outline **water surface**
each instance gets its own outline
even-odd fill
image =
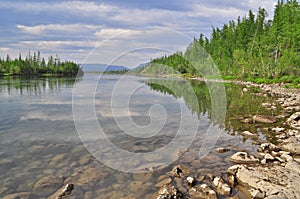
[[[180,89],[186,81],[174,79],[154,79],[128,76],[122,80],[120,89],[115,89],[121,76],[113,75],[104,75],[99,82],[97,74],[86,74],[82,79],[62,78],[39,78],[35,79],[9,78],[0,79],[0,178],[1,182],[0,197],[15,193],[30,192],[30,198],[47,198],[65,183],[75,183],[74,192],[77,198],[149,198],[159,189],[155,186],[159,177],[171,170],[174,165],[183,164],[189,168],[195,177],[199,177],[211,173],[217,175],[225,175],[226,168],[232,164],[226,159],[235,152],[241,149],[246,149],[254,154],[257,148],[252,139],[243,138],[240,134],[244,129],[259,134],[259,140],[273,139],[263,130],[264,125],[258,124],[254,125],[241,123],[241,121],[256,114],[277,115],[280,110],[267,110],[261,106],[262,102],[274,102],[274,99],[257,95],[258,90],[250,88],[250,92],[244,93],[241,86],[229,84],[225,84],[226,94],[226,117],[224,123],[217,117],[212,118],[211,95],[206,83],[194,81],[187,82],[193,88],[197,101],[193,100],[189,92]],[[75,96],[75,100],[79,105],[79,110],[85,118],[82,124],[86,125],[86,132],[89,136],[83,145],[74,123],[72,108],[74,104],[73,87],[90,88],[96,84],[100,84],[95,91],[95,112],[98,121],[106,136],[112,144],[120,149],[133,153],[150,153],[147,157],[141,156],[139,160],[118,156],[113,149],[99,144],[98,140],[93,138],[98,132],[88,126],[91,115],[86,112],[91,105],[87,95]],[[226,147],[231,149],[229,153],[219,154],[213,150],[205,157],[199,157],[199,151],[205,138],[210,136],[206,131],[211,124],[219,128],[221,133],[214,147]],[[192,143],[188,148],[177,148],[166,155],[159,155],[151,153],[162,149],[174,140],[180,127],[180,121],[188,117],[187,126],[177,140],[177,145],[183,144],[188,136],[193,136]],[[53,177],[59,179],[55,186],[40,187],[38,181]],[[97,154],[100,161],[91,155],[85,146],[93,146]],[[143,173],[132,173],[124,172],[133,167],[135,172],[139,170]],[[192,132],[195,128],[188,128],[197,123],[196,136]],[[128,110],[131,119],[134,125],[128,125]],[[112,165],[116,168],[123,168],[123,172],[106,166]],[[132,93],[131,87],[138,88]],[[130,91],[129,102],[126,97]],[[145,130],[136,130],[139,126]],[[154,129],[162,124],[162,128]],[[152,128],[145,128],[153,124]],[[175,160],[172,164],[165,164]],[[128,159],[131,165],[127,165]]]

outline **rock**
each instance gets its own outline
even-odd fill
[[[253,120],[257,122],[269,124],[273,123],[277,123],[275,122],[277,121],[275,117],[270,116],[266,116],[257,115],[253,116]]]
[[[287,162],[293,161],[293,160],[292,156],[291,156],[287,154],[283,154],[279,157],[282,159],[286,161]]]
[[[241,164],[245,164],[258,163],[259,161],[260,160],[251,155],[249,155],[245,152],[238,152],[236,153],[229,158],[230,161],[236,163]]]
[[[263,157],[267,160],[269,160],[273,161],[275,159],[272,155],[268,154],[267,154]]]
[[[272,128],[272,131],[274,131],[278,133],[286,131],[285,130],[285,128],[275,127],[277,128]]]
[[[243,120],[244,123],[249,124],[254,124],[256,122],[254,120],[250,118],[245,118],[247,119]]]
[[[33,187],[34,194],[38,195],[39,196],[47,196],[53,193],[63,185],[63,178],[56,176],[45,176],[36,182]]]
[[[294,157],[294,161],[298,162],[299,164],[300,162],[300,157]]]
[[[170,184],[172,181],[173,180],[169,177],[159,182],[154,186],[157,187],[161,187],[165,185]]]
[[[48,166],[51,168],[57,167],[59,164],[59,167],[63,167],[67,165],[68,163],[68,161],[66,161],[67,157],[67,154],[59,154],[55,156],[54,156],[50,162]]]
[[[242,165],[234,165],[230,167],[227,169],[227,171],[228,175],[232,175],[235,176],[239,168],[240,170],[241,166]]]
[[[207,199],[217,199],[217,193],[213,190],[206,184],[200,184],[202,185],[197,185],[194,187],[193,187],[189,190],[189,194],[192,199],[198,199],[196,198]]]
[[[4,186],[2,187],[0,187],[0,195],[3,195],[9,188]]]
[[[274,136],[278,139],[286,139],[287,138],[286,134],[283,133],[283,134],[278,135]]]
[[[259,136],[248,131],[243,131],[241,134],[246,137],[256,137]]]
[[[62,188],[56,192],[56,193],[49,197],[49,199],[61,199],[66,198],[64,197],[70,195],[74,188],[74,184],[68,184]]]
[[[236,183],[236,181],[234,175],[231,175],[227,176],[227,177],[229,184],[231,187],[235,187]]]
[[[180,199],[184,198],[182,193],[179,192],[174,186],[168,185],[164,185],[158,192],[158,197],[157,195],[156,199],[171,199],[173,198]]]
[[[262,143],[264,144],[260,144],[262,145],[260,146],[262,151],[264,152],[268,152],[271,153],[273,151],[277,152],[281,149],[275,145],[271,143]]]
[[[271,107],[273,105],[270,103],[262,103],[262,106],[265,107]]]
[[[187,184],[192,187],[193,186],[197,183],[196,182],[195,178],[189,176],[189,177],[186,178]]]
[[[257,199],[261,199],[265,198],[265,193],[260,191],[261,190],[254,189],[250,189],[249,192],[252,198]]]
[[[300,164],[294,161],[289,161],[285,166],[285,168],[297,173],[300,174]]]
[[[265,193],[264,197],[284,196],[286,198],[298,198],[300,195],[299,185],[300,187],[300,181],[294,179],[299,179],[300,174],[296,172],[290,172],[290,170],[280,166],[273,166],[267,168],[259,165],[252,167],[248,167],[244,165],[239,165],[239,167],[235,167],[235,177],[239,186],[246,188],[249,192],[256,193],[252,190],[258,190],[262,193]]]
[[[1,158],[0,161],[0,166],[3,167],[11,167],[11,166],[13,163],[13,161],[9,159],[5,158]]]
[[[288,131],[288,135],[290,136],[294,136],[299,132],[296,130],[289,129]]]
[[[91,188],[94,184],[101,183],[106,183],[108,184],[113,182],[114,180],[115,179],[111,176],[108,176],[109,174],[105,172],[98,168],[86,167],[81,168],[79,171],[74,173],[65,180],[65,183],[73,183],[75,182],[76,187],[80,187],[84,189],[89,189],[90,186]]]
[[[183,177],[189,173],[188,169],[183,166],[179,165],[180,166],[175,166],[172,170],[172,176],[177,177]]]
[[[284,163],[286,161],[282,159],[283,158],[278,157],[274,158],[280,162],[280,163]]]
[[[4,196],[3,199],[28,199],[32,198],[32,193],[28,192],[22,192],[18,193],[15,193]]]
[[[225,153],[229,151],[230,151],[230,149],[224,148],[218,148],[214,150],[218,153]]]
[[[283,141],[283,143],[281,143],[280,148],[283,150],[288,151],[295,154],[300,154],[300,139],[299,139],[295,137],[291,137],[288,139]]]
[[[287,119],[287,123],[293,128],[299,130],[300,130],[300,112],[296,112]]]
[[[215,177],[212,183],[213,185],[221,195],[228,196],[230,196],[231,192],[231,188],[230,187],[221,177]]]

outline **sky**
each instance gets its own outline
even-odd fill
[[[36,0],[0,0],[0,57],[4,57],[8,54],[13,58],[21,54],[25,57],[29,52],[40,51],[43,57],[57,54],[62,60],[70,60],[79,64],[92,63],[126,66],[132,68],[149,61],[150,59],[179,51],[184,51],[188,44],[202,32],[208,38],[213,27],[219,27],[231,20],[235,20],[239,16],[245,16],[251,8],[255,13],[259,7],[265,8],[271,19],[277,0],[169,0],[153,0],[149,1],[135,0],[69,1],[59,0],[44,1]]]

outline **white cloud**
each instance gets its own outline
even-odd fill
[[[40,24],[42,25],[31,26],[21,25],[17,25],[17,28],[26,33],[34,35],[41,35],[46,34],[50,32],[54,32],[59,35],[62,34],[68,34],[70,33],[74,34],[78,34],[90,31],[95,31],[103,27],[100,25],[79,24]]]
[[[81,47],[95,47],[100,43],[97,41],[21,41],[21,42],[11,45],[18,47],[22,49],[27,47],[27,49],[36,49],[34,48],[41,49],[62,49],[71,46],[80,48]]]
[[[125,38],[134,36],[139,34],[139,32],[138,30],[130,29],[112,28],[103,28],[95,33],[95,37],[96,36],[99,38],[103,38],[105,39],[110,38],[114,38],[118,37],[119,39],[121,38]]]

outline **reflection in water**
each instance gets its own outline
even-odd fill
[[[258,129],[268,125],[258,124],[254,125],[244,124],[241,122],[243,119],[250,118],[254,115],[258,114],[271,115],[278,115],[281,110],[279,105],[277,109],[266,110],[261,104],[266,101],[277,104],[274,98],[267,98],[256,94],[259,90],[251,87],[252,92],[243,92],[242,90],[243,86],[239,85],[225,83],[226,96],[227,100],[226,111],[225,128],[228,132],[233,130],[236,131],[247,131],[256,132]],[[211,99],[211,95],[206,83],[198,81],[184,81],[173,79],[154,79],[156,81],[150,80],[144,82],[153,90],[166,94],[171,95],[177,98],[183,98],[185,103],[191,111],[199,116],[208,115],[212,122],[219,124],[223,124],[219,120],[214,121],[215,117],[211,117],[212,112]],[[181,90],[178,92],[182,84],[190,84],[193,88],[198,100],[193,102],[187,93]],[[225,84],[223,83],[214,83],[217,84]]]
[[[11,95],[12,93],[17,94],[21,94],[37,95],[41,95],[46,92],[60,92],[64,86],[64,88],[69,87],[73,87],[74,83],[80,81],[80,78],[75,79],[75,78],[50,77],[44,78],[31,78],[17,77],[13,77],[9,76],[11,77],[7,77],[0,79],[0,90],[1,94],[6,95]]]

